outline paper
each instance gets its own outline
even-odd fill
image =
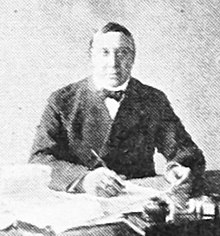
[[[45,166],[37,165],[20,165],[18,166],[8,166],[0,169],[0,230],[4,229],[13,224],[14,222],[19,221],[31,224],[41,229],[48,227],[48,226],[58,234],[72,228],[80,226],[97,224],[97,222],[105,222],[119,219],[123,213],[136,212],[142,212],[144,205],[146,205],[152,197],[160,196],[163,192],[149,188],[142,187],[131,183],[129,181],[125,181],[126,187],[124,193],[119,196],[110,198],[105,198],[97,197],[86,194],[73,194],[62,192],[51,191],[47,186],[49,182],[51,170]],[[213,212],[213,205],[207,204],[206,205],[210,212],[210,206],[212,207],[211,211]]]
[[[141,211],[143,210],[144,202],[146,202],[153,197],[158,196],[162,193],[161,192],[152,188],[147,188],[143,187],[133,184],[128,181],[126,181],[126,186],[124,194],[119,195],[118,197],[114,197],[110,199],[101,199],[108,205],[108,209],[109,213],[113,213],[117,211],[122,213],[136,211]]]
[[[48,185],[51,179],[50,174],[51,176],[51,168],[48,166],[36,164],[37,165],[29,165],[27,164],[23,165],[7,165],[0,168],[0,196],[2,197],[6,196],[7,197],[9,196],[15,198],[21,197],[24,201],[24,197],[28,197],[28,198],[40,196],[44,192],[45,195],[48,191],[49,193]]]
[[[47,186],[50,180],[50,176],[51,170],[49,167],[40,165],[29,165],[5,165],[0,168],[0,229],[2,230],[8,227],[14,223],[18,218],[15,209],[15,205],[19,205],[23,202],[35,201],[36,203],[40,198],[44,199],[46,194],[48,194],[49,190]]]
[[[68,229],[79,226],[89,224],[97,219],[101,219],[113,215],[134,210],[141,209],[142,204],[144,199],[147,199],[148,196],[157,192],[152,189],[145,188],[126,182],[126,192],[120,196],[111,198],[100,198],[84,194],[70,194],[62,192],[56,192],[51,190],[47,187],[50,181],[51,168],[41,165],[19,165],[15,166],[6,166],[0,169],[0,177],[1,181],[0,190],[1,201],[0,222],[0,229],[6,228],[17,220],[32,224],[39,228],[44,228],[49,225],[56,233],[60,233]]]
[[[51,171],[50,167],[41,165],[18,165],[14,166],[5,166],[0,169],[0,225],[0,229],[6,228],[12,224],[17,220],[32,224],[40,228],[44,228],[49,225],[56,233],[60,233],[66,229],[83,224],[95,217],[102,217],[103,212],[97,199],[93,197],[83,194],[73,195],[65,193],[52,191],[47,187],[50,181],[50,175]]]
[[[66,198],[63,194],[62,197],[57,197],[52,194],[47,196],[47,200],[46,198],[45,201],[32,202],[32,201],[27,202],[13,201],[11,205],[13,209],[13,212],[17,220],[32,224],[40,228],[44,228],[50,226],[56,233],[60,233],[68,229],[85,224],[88,221],[94,218],[103,216],[103,212],[98,201],[95,199],[89,198],[86,196],[76,195],[71,199]]]

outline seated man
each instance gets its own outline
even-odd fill
[[[93,69],[91,76],[80,81],[69,85],[53,93],[50,98],[42,117],[32,149],[30,163],[38,163],[50,165],[53,170],[51,188],[61,191],[72,185],[73,192],[87,192],[99,195],[112,196],[116,195],[124,189],[121,180],[121,175],[128,179],[155,176],[153,157],[156,148],[167,159],[169,167],[176,179],[180,178],[182,182],[192,182],[192,190],[196,187],[201,179],[205,168],[205,161],[203,155],[186,131],[180,120],[175,114],[167,98],[164,93],[152,87],[143,84],[131,76],[131,71],[135,57],[135,44],[131,33],[124,27],[116,23],[109,23],[95,33],[90,45],[90,50]],[[172,181],[172,175],[168,175]]]

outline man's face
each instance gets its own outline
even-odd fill
[[[134,59],[134,46],[130,38],[120,32],[109,32],[107,33],[98,33],[95,35],[91,51],[93,70],[93,78],[95,83],[99,85],[99,87],[103,88],[114,89],[121,85],[129,79]]]

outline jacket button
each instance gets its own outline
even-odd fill
[[[125,149],[124,148],[123,153],[125,153],[125,154],[129,152],[129,149]]]

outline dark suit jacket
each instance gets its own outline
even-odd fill
[[[50,98],[41,120],[34,143],[30,160],[31,163],[45,163],[51,165],[54,171],[52,176],[53,188],[61,190],[69,183],[80,176],[86,173],[92,167],[98,164],[91,154],[91,149],[94,149],[102,158],[109,168],[130,178],[137,178],[155,175],[153,156],[156,147],[168,161],[175,161],[185,166],[190,167],[194,176],[198,179],[202,174],[205,167],[205,161],[203,155],[184,128],[179,119],[173,111],[167,98],[161,91],[146,85],[133,78],[129,82],[125,95],[111,128],[109,135],[106,134],[103,112],[103,104],[97,94],[90,85],[90,80],[88,78],[65,87],[53,93]]]

